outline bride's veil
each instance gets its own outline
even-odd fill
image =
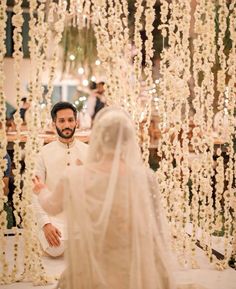
[[[166,289],[173,288],[166,263],[163,242],[153,207],[149,178],[147,170],[142,163],[141,153],[136,139],[135,128],[128,114],[119,108],[111,107],[100,111],[95,120],[91,136],[87,160],[84,165],[71,172],[67,179],[66,209],[68,220],[68,247],[67,258],[68,264],[66,288],[75,289]]]

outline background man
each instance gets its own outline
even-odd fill
[[[7,153],[4,158],[6,161],[6,168],[4,172],[3,182],[4,184],[4,190],[3,188],[4,195],[6,195],[7,196],[9,192],[9,180],[11,172],[11,160],[9,154]]]
[[[103,82],[99,82],[97,85],[96,104],[95,102],[95,104],[94,113],[92,117],[92,119],[94,119],[96,115],[101,109],[105,107],[106,103],[104,95],[104,91],[105,91],[104,87],[105,83]]]
[[[24,123],[26,123],[26,112],[29,108],[30,107],[30,103],[26,101],[28,100],[26,99],[28,98],[24,97],[20,100],[22,101],[22,106],[20,108],[20,115]]]
[[[94,119],[99,110],[101,110],[106,104],[106,103],[104,95],[105,90],[104,87],[105,83],[104,82],[100,82],[96,84],[95,82],[92,82],[90,86],[90,88],[91,92],[89,97],[88,98],[87,107],[87,111],[91,118]]]

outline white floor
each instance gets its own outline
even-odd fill
[[[200,289],[202,285],[206,289],[236,289],[236,270],[229,268],[223,271],[219,271],[214,268],[208,262],[202,250],[197,248],[196,252],[198,263],[201,269],[182,269],[175,264],[174,276],[178,284],[183,284],[192,283],[200,285],[193,288]],[[49,275],[59,275],[63,271],[64,267],[64,262],[63,258],[56,259],[52,259],[48,257],[43,257],[44,264],[47,271]],[[35,287],[30,283],[25,283],[16,283],[8,285],[0,285],[0,289],[16,289],[45,288],[50,289],[55,288],[55,283],[47,286],[39,286]],[[7,238],[12,238],[11,236]]]
[[[229,268],[222,271],[217,270],[213,265],[208,262],[207,258],[201,249],[197,248],[196,252],[198,264],[201,269],[180,269],[180,267],[174,271],[174,277],[176,278],[177,284],[190,283],[196,284],[201,286],[207,289],[236,289],[236,271],[229,267]],[[196,289],[200,288],[202,287],[197,286]]]

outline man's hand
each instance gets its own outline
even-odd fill
[[[34,185],[33,190],[33,192],[37,195],[39,194],[42,189],[46,188],[46,185],[45,184],[41,182],[40,177],[36,176],[32,179]]]
[[[55,227],[50,223],[43,225],[43,230],[46,238],[48,242],[51,247],[56,247],[60,246],[60,242],[61,232]]]

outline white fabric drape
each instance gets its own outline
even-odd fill
[[[75,169],[69,169],[63,181],[67,193],[65,198],[68,223],[69,242],[67,256],[68,264],[66,288],[75,289],[164,289],[174,288],[166,262],[165,249],[155,218],[151,196],[150,182],[147,171],[142,164],[140,151],[136,141],[135,130],[131,121],[126,113],[117,108],[108,108],[101,111],[95,120],[86,165]]]

